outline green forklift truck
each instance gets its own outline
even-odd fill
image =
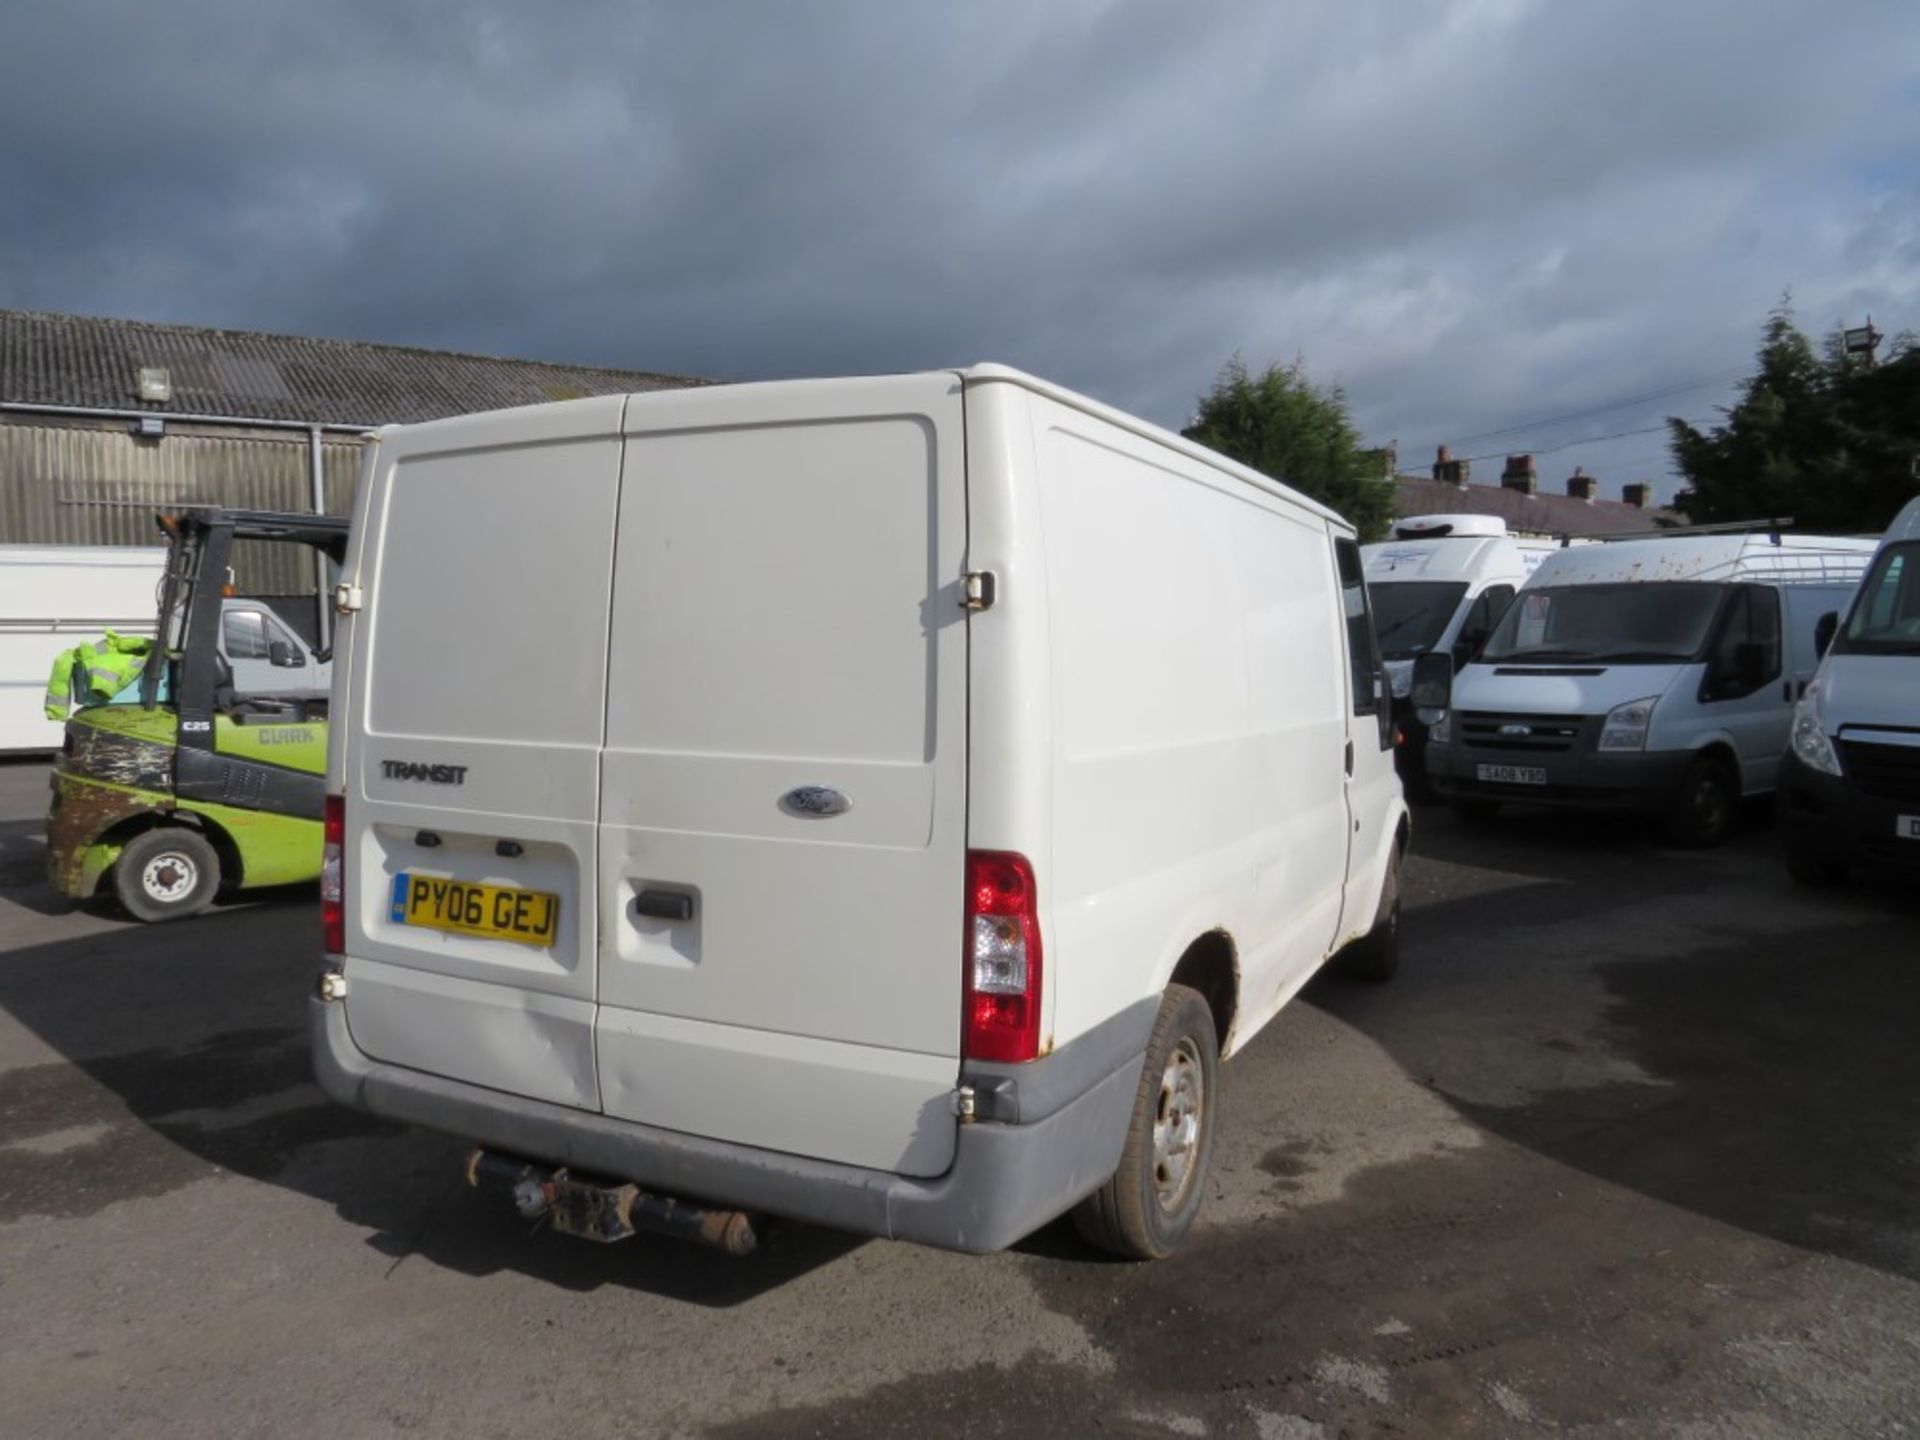
[[[151,923],[197,914],[222,892],[315,880],[320,870],[328,722],[323,669],[330,659],[324,632],[310,648],[267,606],[235,596],[230,581],[236,541],[265,541],[307,546],[339,567],[350,525],[345,517],[201,508],[157,517],[169,543],[156,635],[137,680],[108,703],[84,703],[69,716],[54,775],[47,829],[49,878],[56,889],[75,900],[110,894],[134,917]],[[316,601],[317,625],[325,632],[324,606]]]

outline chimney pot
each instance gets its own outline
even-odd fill
[[[1574,474],[1568,478],[1566,489],[1570,497],[1590,502],[1596,498],[1598,485],[1597,477],[1586,474],[1582,467],[1576,467]]]
[[[1441,445],[1438,449],[1435,463],[1432,468],[1433,479],[1438,482],[1451,485],[1464,490],[1469,486],[1470,462],[1464,459],[1456,460],[1452,457],[1449,446]]]
[[[1624,503],[1634,507],[1643,509],[1647,507],[1651,500],[1652,484],[1645,482],[1635,482],[1623,485],[1622,494]]]
[[[1508,455],[1501,479],[1501,487],[1530,495],[1537,493],[1537,470],[1532,454]]]

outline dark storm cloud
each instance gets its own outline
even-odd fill
[[[0,56],[0,304],[265,328],[731,376],[897,369],[996,357],[1177,425],[1222,360],[1305,357],[1316,376],[1343,381],[1368,432],[1413,446],[1618,399],[1726,369],[1746,357],[1765,309],[1790,284],[1816,328],[1867,308],[1895,321],[1916,317],[1919,22],[1901,3],[1570,5],[1487,0],[1417,7],[1381,0],[1281,4],[389,4],[284,7],[185,0],[173,5],[31,4],[11,14]],[[1710,390],[1511,440],[1541,446],[1709,407]],[[1565,453],[1593,470],[1658,457],[1658,437]]]

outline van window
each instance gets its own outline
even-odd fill
[[[1531,589],[1510,606],[1478,657],[1482,663],[1533,662],[1676,663],[1697,658],[1727,591],[1726,585],[1694,582],[1624,582]]]
[[[1505,584],[1497,584],[1486,587],[1474,601],[1460,629],[1455,644],[1456,652],[1463,650],[1469,654],[1478,650],[1504,615],[1515,594],[1515,587]]]
[[[1388,659],[1409,659],[1432,648],[1444,632],[1466,591],[1466,582],[1431,582],[1399,581],[1369,586],[1369,597],[1375,612],[1376,637],[1383,653]]]
[[[1778,593],[1769,587],[1741,586],[1734,592],[1723,615],[1720,632],[1711,649],[1706,685],[1711,693],[1702,698],[1728,699],[1746,696],[1778,676],[1781,669],[1780,610]],[[1760,657],[1750,670],[1746,658],[1756,646]]]
[[[1920,542],[1888,547],[1880,556],[1862,586],[1859,602],[1834,648],[1843,653],[1920,654]]]
[[[263,617],[259,612],[233,610],[225,613],[222,620],[224,643],[227,656],[230,660],[268,659],[270,654]]]
[[[1355,715],[1371,714],[1376,711],[1379,659],[1359,548],[1355,540],[1340,538],[1335,541],[1347,629],[1353,703]]]

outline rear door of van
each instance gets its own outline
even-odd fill
[[[964,880],[967,640],[961,585],[967,535],[960,378],[923,376],[637,395],[629,406],[607,666],[606,743],[601,791],[598,1076],[606,1114],[690,1134],[914,1176],[942,1173],[953,1159],[960,1028]]]
[[[348,1023],[358,1046],[378,1059],[519,1095],[590,1110],[600,1106],[593,1051],[596,932],[595,849],[614,525],[618,504],[623,396],[409,427],[386,436],[359,503],[361,613],[354,619],[346,730]]]

